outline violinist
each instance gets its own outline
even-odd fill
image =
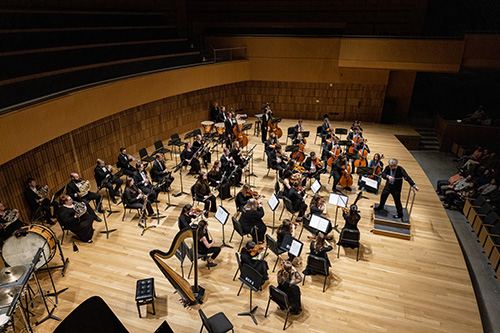
[[[313,176],[316,180],[320,180],[321,172],[324,167],[325,164],[317,157],[315,152],[313,150],[305,161],[302,166],[307,170],[307,172],[306,176],[309,178],[313,178]]]
[[[217,212],[216,201],[216,197],[211,193],[208,180],[206,172],[201,172],[196,182],[193,186],[193,192],[195,196],[197,201],[201,201],[204,202],[205,217],[208,217],[208,211],[213,212]]]
[[[183,150],[180,155],[181,161],[182,161],[184,166],[186,166],[190,165],[191,167],[188,173],[189,174],[198,174],[201,169],[199,159],[198,161],[199,152],[193,148],[190,142],[186,142],[184,150]]]
[[[242,211],[240,210],[245,206],[249,199],[253,197],[250,185],[246,184],[244,184],[242,188],[237,194],[235,200],[236,207],[238,211]]]
[[[256,199],[250,198],[242,209],[242,214],[239,221],[245,234],[251,234],[252,238],[255,243],[260,244],[264,242],[267,227],[264,223],[262,219],[264,216],[264,211],[261,203],[258,203]]]
[[[332,267],[328,256],[328,252],[332,250],[333,248],[329,242],[326,239],[325,235],[320,231],[317,235],[315,240],[311,242],[310,247],[310,252],[309,256],[313,255],[314,256],[325,259],[327,263],[328,267]],[[303,275],[314,275],[314,272],[307,269],[303,271]]]
[[[235,165],[239,166],[237,167],[242,167],[243,161],[242,157],[242,153],[240,145],[240,142],[236,141],[234,143],[233,141],[232,149],[230,152],[230,156],[233,158]]]
[[[216,187],[221,183],[223,174],[221,168],[221,164],[219,160],[216,160],[213,165],[207,176],[210,186]]]
[[[343,217],[345,221],[345,224],[342,230],[347,229],[360,231],[359,230],[357,226],[361,218],[360,214],[359,214],[357,206],[354,204],[349,206],[349,212],[343,211]]]
[[[289,199],[291,200],[294,211],[298,211],[298,216],[297,221],[301,221],[302,217],[307,209],[307,205],[305,202],[305,200],[307,196],[308,195],[304,193],[304,189],[300,187],[299,183],[294,183],[289,192]]]
[[[277,144],[275,149],[270,151],[268,155],[269,161],[269,166],[273,169],[278,170],[281,176],[283,170],[286,168],[286,164],[285,160],[289,159],[288,158],[287,156],[282,153],[281,145]]]
[[[294,128],[293,135],[294,140],[296,137],[297,139],[298,134],[304,132],[303,124],[303,120],[299,118],[298,123]]]
[[[327,214],[327,209],[326,200],[318,193],[316,193],[311,200],[310,205],[310,214],[314,214],[319,216]]]
[[[205,142],[200,134],[196,135],[196,139],[193,143],[192,147],[195,152],[199,150],[198,155],[198,156],[202,156],[203,161],[205,168],[207,168],[209,163],[211,163],[211,154],[205,146],[204,148]]]
[[[274,150],[276,146],[279,142],[278,143],[278,139],[275,133],[270,133],[269,138],[265,143],[265,151],[267,154],[272,150]]]
[[[285,261],[283,267],[277,274],[278,289],[282,291],[287,295],[290,307],[291,307],[290,314],[294,315],[298,315],[302,312],[301,301],[301,294],[299,286],[302,281],[302,277],[295,267],[294,267],[290,261]]]
[[[333,183],[332,190],[333,192],[337,192],[336,188],[342,176],[343,171],[344,171],[347,166],[347,164],[344,153],[342,154],[333,162],[332,166],[331,175],[332,176],[334,181]]]
[[[267,262],[263,259],[264,257],[264,247],[256,245],[255,241],[248,241],[246,246],[242,248],[240,253],[241,259],[242,264],[246,264],[250,266],[260,273],[265,281],[269,279],[268,274],[268,266]]]
[[[207,265],[209,267],[214,267],[218,265],[214,261],[221,251],[221,247],[214,246],[214,240],[210,236],[208,230],[208,222],[205,220],[201,220],[198,225],[198,229],[197,231],[199,243],[198,246],[198,253],[202,255],[207,255]],[[210,257],[209,254],[213,254]]]
[[[291,222],[289,219],[282,219],[282,224],[278,227],[277,232],[277,243],[278,247],[280,247],[283,240],[286,235],[290,235],[291,237],[295,237],[296,229],[296,224]],[[293,260],[293,256],[289,254],[289,259],[290,257],[292,261]]]
[[[269,103],[262,107],[264,107],[264,113],[262,117],[262,122],[261,126],[262,136],[261,141],[262,139],[262,143],[265,143],[267,139],[268,125],[269,121],[272,119],[273,115],[273,114],[269,105]]]
[[[193,208],[191,204],[186,204],[182,209],[181,213],[178,219],[178,224],[179,230],[182,230],[194,224],[199,217],[201,217],[201,214],[197,216],[196,212],[193,212]]]

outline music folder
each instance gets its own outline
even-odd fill
[[[229,215],[229,213],[224,207],[220,206],[219,206],[217,211],[215,215],[215,218],[223,225],[225,225],[228,219]]]
[[[328,203],[339,207],[346,208],[347,208],[347,205],[349,197],[345,195],[339,194],[332,192],[330,194]]]
[[[315,180],[315,181],[311,186],[310,188],[313,192],[315,194],[320,190],[322,186],[320,182],[317,180]]]
[[[271,210],[274,211],[277,207],[279,203],[279,200],[274,193],[273,193],[268,202],[268,204]]]
[[[286,235],[285,235],[280,247],[283,250],[296,257],[300,256],[303,247],[303,243],[297,239],[288,234]]]

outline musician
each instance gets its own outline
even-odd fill
[[[196,135],[196,139],[193,143],[192,147],[195,152],[199,150],[200,149],[198,156],[201,156],[203,160],[205,168],[208,168],[208,164],[211,163],[211,153],[205,146],[205,142],[200,134]]]
[[[181,160],[185,166],[190,165],[191,167],[188,173],[189,174],[198,174],[201,169],[200,163],[197,157],[199,156],[196,150],[193,149],[190,142],[186,142],[184,150],[181,152],[180,156]]]
[[[348,140],[356,144],[360,142],[361,142],[362,136],[362,134],[359,128],[358,127],[354,127],[352,131],[348,133],[347,140]]]
[[[96,181],[98,187],[100,188],[104,181],[106,181],[103,187],[107,188],[110,197],[114,204],[118,203],[115,198],[124,181],[119,178],[114,179],[114,178],[111,172],[113,167],[110,165],[106,166],[104,161],[100,159],[97,160],[97,165],[94,170],[94,174]]]
[[[174,178],[171,171],[169,171],[165,164],[164,157],[162,154],[158,153],[155,156],[155,160],[150,170],[151,180],[156,183],[164,183],[161,187],[161,191],[167,191],[170,187],[171,184],[174,180]]]
[[[124,174],[128,176],[132,177],[134,172],[135,172],[135,168],[129,164],[132,161],[136,159],[131,156],[132,155],[127,154],[126,149],[127,148],[124,147],[120,148],[120,153],[118,156],[117,167],[124,170]]]
[[[24,226],[24,224],[19,218],[15,218],[16,214],[19,216],[19,212],[15,209],[11,210],[5,208],[4,204],[0,200],[0,243],[2,243],[12,235],[15,231]],[[11,214],[8,214],[10,210]]]
[[[268,266],[267,262],[263,259],[264,257],[264,251],[256,250],[257,246],[254,241],[250,241],[246,243],[246,246],[241,249],[240,255],[242,264],[246,264],[254,269],[261,274],[264,280],[269,280],[268,273]]]
[[[275,149],[274,150],[270,150],[268,156],[269,162],[269,166],[273,169],[278,170],[279,172],[280,178],[282,175],[282,171],[286,168],[286,164],[285,159],[289,159],[282,153],[281,145],[277,144]]]
[[[272,118],[273,116],[273,114],[269,105],[268,103],[267,105],[265,105],[264,113],[261,119],[262,119],[261,130],[262,136],[261,141],[262,139],[262,143],[265,143],[267,139],[267,135],[269,122]]]
[[[277,232],[277,241],[278,248],[280,247],[282,242],[286,235],[290,235],[291,237],[295,237],[296,228],[296,224],[292,223],[289,219],[282,219],[282,224],[278,227]],[[289,258],[293,259],[295,257],[289,254]]]
[[[182,230],[194,224],[196,217],[195,215],[191,214],[192,206],[191,204],[186,204],[182,209],[181,213],[178,219],[178,224],[179,230]]]
[[[221,109],[220,107],[219,112],[216,119],[216,123],[225,123],[226,119],[227,119],[225,110],[225,106],[221,106]]]
[[[298,154],[302,156],[298,156],[298,157],[294,155],[292,157],[297,159],[298,161],[302,162],[304,158],[304,154],[305,142],[301,133],[299,133],[296,138],[292,141],[292,144],[296,146],[299,146]]]
[[[43,187],[37,184],[34,178],[28,178],[26,183],[27,183],[23,193],[26,200],[30,209],[31,215],[32,220],[40,209],[41,213],[42,212],[44,220],[52,226],[56,223],[50,219],[56,217],[57,209],[59,205],[55,202],[51,201],[45,197],[40,196],[48,193],[49,189],[48,185],[43,186]]]
[[[295,125],[293,132],[293,137],[295,140],[298,136],[298,134],[304,132],[303,124],[303,120],[301,119],[299,119],[297,125]]]
[[[349,212],[347,212],[343,211],[343,217],[345,221],[345,224],[342,230],[347,229],[360,231],[359,230],[357,226],[361,218],[360,214],[359,214],[357,206],[354,204],[349,206]]]
[[[218,102],[214,102],[210,110],[210,120],[216,122],[218,114],[219,114],[219,106]]]
[[[225,132],[227,139],[226,144],[228,149],[229,148],[231,147],[235,137],[234,134],[233,130],[235,125],[237,126],[237,124],[236,119],[232,119],[232,113],[228,111],[227,116],[227,117],[224,122],[225,126]]]
[[[309,178],[313,178],[313,177],[317,180],[319,180],[325,164],[321,162],[319,158],[317,158],[316,154],[313,150],[308,157],[307,157],[303,164],[303,167],[308,171],[305,175]]]
[[[378,195],[378,190],[380,187],[381,179],[382,178],[377,175],[383,170],[384,166],[383,161],[382,163],[381,157],[379,153],[375,153],[372,160],[369,162],[368,167],[372,168],[373,169],[373,173],[369,175],[363,175],[365,176],[372,177],[376,177],[376,182],[377,180],[378,185],[376,190],[366,187],[365,188],[366,191],[374,193]]]
[[[325,114],[324,121],[322,124],[321,130],[322,142],[323,144],[326,140],[327,134],[331,133],[333,129],[332,129],[327,116]]]
[[[241,183],[242,171],[242,170],[238,168],[234,171],[236,166],[235,165],[233,157],[230,156],[230,152],[228,148],[224,148],[223,153],[220,160],[221,161],[222,169],[223,172],[228,179],[232,172],[233,173],[235,186],[240,187],[238,186],[244,185]]]
[[[270,151],[275,149],[276,145],[278,145],[279,144],[277,136],[275,133],[270,133],[269,138],[269,139],[265,141],[265,151],[267,155]]]
[[[198,246],[198,253],[202,255],[207,255],[207,265],[209,267],[214,267],[218,265],[214,261],[221,251],[221,247],[214,246],[214,240],[210,238],[208,231],[208,222],[205,220],[201,220],[198,225],[198,231],[197,229],[199,243]],[[210,257],[209,254],[213,254]]]
[[[307,209],[307,205],[305,202],[305,200],[307,196],[308,195],[304,193],[304,189],[299,186],[301,185],[296,182],[297,183],[294,183],[289,192],[289,199],[291,200],[294,211],[298,211],[298,216],[297,221],[300,221],[302,217]]]
[[[325,146],[324,146],[322,159],[326,162],[327,162],[330,157],[335,156],[334,159],[339,156],[341,152],[341,148],[339,144],[339,138],[335,136],[333,136],[329,143],[328,141]]]
[[[359,128],[357,129],[362,133],[363,131],[361,125],[361,121],[357,120],[355,120],[351,126],[350,129],[350,131],[354,131],[355,128]]]
[[[386,179],[386,183],[381,195],[380,202],[378,206],[373,209],[378,210],[383,210],[387,199],[390,193],[394,200],[397,210],[397,215],[394,215],[394,218],[403,218],[403,210],[401,202],[401,194],[403,179],[407,181],[417,192],[419,189],[407,173],[404,168],[398,165],[398,160],[393,158],[389,160],[389,165],[385,167],[384,171],[381,174],[381,178]]]
[[[59,223],[74,233],[81,241],[89,243],[93,243],[92,239],[94,231],[93,226],[93,222],[95,219],[92,215],[88,210],[84,214],[79,217],[76,213],[74,204],[72,199],[70,195],[66,195],[60,198],[60,202],[61,206],[58,211],[57,216]]]
[[[347,162],[344,154],[342,154],[333,162],[332,166],[331,175],[332,176],[334,181],[333,183],[332,190],[333,192],[337,192],[337,188],[336,188],[342,176],[343,171],[346,170],[347,166]]]
[[[310,254],[308,255],[314,255],[314,256],[322,258],[326,260],[328,267],[332,267],[328,256],[328,252],[332,250],[334,250],[333,249],[332,245],[328,242],[325,236],[321,231],[317,235],[315,240],[311,242],[310,247]],[[306,275],[314,275],[314,273],[307,270],[306,269],[303,273]]]
[[[90,191],[82,197],[80,197],[80,191],[79,186],[83,185],[85,181],[80,178],[78,173],[71,173],[70,176],[71,180],[66,186],[66,194],[70,196],[75,201],[84,202],[87,206],[87,210],[91,215],[95,215],[96,221],[101,222],[101,219],[94,214],[99,211],[101,206],[102,197],[98,194]],[[95,200],[96,204],[96,209],[94,213],[94,211],[89,204],[90,200]]]
[[[152,186],[150,179],[149,179],[142,163],[136,163],[136,170],[134,173],[133,177],[135,185],[141,190],[143,194],[148,196],[148,200],[151,202],[156,202],[160,189]]]
[[[220,160],[216,160],[213,165],[207,176],[209,182],[211,187],[216,187],[221,183],[223,175],[221,168],[221,165]]]
[[[294,315],[298,315],[302,312],[301,301],[301,294],[300,290],[299,285],[302,281],[302,277],[298,271],[295,268],[290,261],[285,261],[282,268],[277,274],[278,289],[286,293],[291,309],[290,314]]]
[[[323,196],[318,193],[316,193],[313,197],[310,202],[310,213],[319,216],[327,214],[327,208],[326,201],[323,197]]]
[[[216,198],[210,191],[209,183],[207,178],[207,174],[205,172],[201,172],[196,182],[193,186],[193,191],[197,201],[202,201],[205,205],[204,209],[206,219],[208,216],[208,211],[213,212],[217,212],[216,202]]]
[[[143,193],[135,184],[134,178],[127,176],[125,189],[123,193],[123,201],[127,208],[131,208],[143,210],[144,206],[144,203],[146,199],[146,194]],[[150,201],[148,200],[146,204],[146,209],[148,216],[155,216],[152,206]]]
[[[261,203],[258,203],[256,199],[250,198],[245,205],[242,210],[242,214],[239,221],[245,234],[251,234],[253,241],[258,244],[263,243],[264,241],[267,228],[262,219],[264,216],[264,211]]]
[[[240,145],[240,142],[236,141],[234,141],[232,147],[233,147],[231,151],[230,152],[230,156],[232,157],[235,164],[236,165],[241,168],[243,164],[242,153]]]
[[[237,194],[235,200],[236,207],[238,211],[242,211],[241,210],[247,203],[250,198],[253,198],[250,185],[246,184],[244,184],[242,188]]]

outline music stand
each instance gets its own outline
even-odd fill
[[[190,139],[196,136],[196,135],[195,131],[191,131],[191,132],[186,133],[184,137],[184,140],[189,139]]]
[[[263,283],[263,278],[261,274],[247,264],[243,264],[240,271],[240,275],[239,279],[242,283],[240,290],[238,293],[238,296],[244,284],[250,288],[250,301],[249,312],[238,313],[238,316],[250,316],[253,320],[256,325],[258,325],[254,313],[257,310],[258,306],[255,306],[252,310],[252,292],[257,292],[260,288]]]
[[[350,160],[356,160],[360,159],[360,155],[356,153],[350,153],[348,152],[345,154],[347,159]]]
[[[230,245],[225,243],[225,237],[224,228],[227,221],[229,217],[229,213],[224,207],[220,206],[219,206],[217,211],[215,215],[215,218],[221,223],[222,227],[223,242],[221,246],[219,247],[225,247],[234,248]]]
[[[279,204],[279,198],[273,193],[270,198],[268,202],[268,204],[273,213],[273,224],[271,228],[272,230],[272,235],[274,231],[275,228],[276,230],[275,223],[275,211]]]
[[[337,219],[339,207],[343,208],[347,208],[348,201],[349,197],[345,195],[341,194],[338,194],[334,192],[331,192],[329,198],[328,203],[336,206],[335,222],[335,226],[332,228],[335,229],[340,235],[340,231],[338,229]]]
[[[250,166],[251,171],[248,177],[253,176],[256,178],[258,178],[258,177],[253,171],[253,154],[251,154],[253,150],[254,150],[257,145],[256,144],[245,154],[247,155],[246,159],[248,160],[249,158],[251,161],[251,168]],[[251,123],[250,125],[252,125]]]
[[[322,186],[319,180],[316,179],[314,183],[310,186],[310,188],[313,192],[315,194],[319,192]]]
[[[287,252],[291,255],[295,257],[299,257],[301,253],[303,247],[303,243],[299,240],[293,237],[289,234],[286,234],[284,237],[282,242],[280,246],[281,249]]]
[[[310,136],[310,131],[304,131],[299,133],[303,135],[301,136],[304,138],[306,138]]]
[[[229,176],[227,178],[231,185],[231,179],[236,171],[238,170],[238,166],[236,164],[233,170]],[[227,200],[230,201],[236,198],[236,184],[233,184],[233,195],[232,197]],[[233,177],[234,182],[236,181],[235,177],[234,179]]]
[[[290,152],[292,153],[297,151],[301,148],[300,147],[299,145],[289,145],[285,147],[285,152]]]
[[[315,214],[312,214],[311,217],[309,225],[310,227],[315,229],[321,232],[326,235],[327,234],[328,226],[332,224],[330,220]]]
[[[112,210],[110,196],[110,191],[108,187],[105,185],[108,185],[110,182],[112,187],[113,186],[112,179],[110,178],[106,178],[101,182],[101,186],[98,188],[97,192],[99,192],[104,188],[105,188],[107,193],[108,209],[107,211],[108,213],[107,217],[114,213],[118,213],[120,211],[114,210]],[[100,204],[97,205],[97,207],[102,207],[102,196],[101,199]],[[103,215],[105,215],[106,211],[107,210],[103,209],[102,210]]]
[[[349,140],[340,140],[339,142],[339,146],[351,146],[352,144],[353,143]]]
[[[157,219],[157,225],[159,225],[160,219],[160,218],[164,218],[165,216],[160,215],[158,205],[158,199],[157,197],[155,201],[156,211],[156,215],[155,219]],[[165,177],[163,177],[162,180],[155,185],[152,186],[152,191],[155,192],[156,192],[156,190],[165,184]]]
[[[360,180],[362,186],[370,188],[376,192],[377,191],[378,191],[379,184],[377,180],[374,180],[365,176],[362,176]]]
[[[106,238],[109,239],[109,234],[117,230],[118,229],[108,229],[107,220],[105,212],[105,210],[103,210],[102,213],[104,221],[105,227],[105,231],[100,231],[100,233],[106,233]],[[101,206],[102,204],[102,197],[101,195],[100,204]],[[108,202],[109,200],[109,194],[108,196]],[[110,213],[111,215],[111,212]]]
[[[174,197],[178,197],[183,194],[187,195],[189,193],[184,192],[183,189],[182,171],[182,168],[184,161],[182,161],[174,167],[174,173],[178,171],[179,171],[180,178],[181,188],[180,192],[176,194],[173,194]]]
[[[347,135],[348,131],[347,129],[343,128],[336,128],[335,131],[335,135],[340,135],[340,139],[342,139],[342,135]]]

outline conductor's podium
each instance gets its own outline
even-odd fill
[[[374,210],[379,204],[374,204],[373,216],[374,228],[372,233],[409,240],[411,239],[411,230],[410,217],[415,197],[415,189],[410,188],[405,206],[403,208],[403,218],[397,218],[393,217],[397,214],[397,210],[395,206],[385,205],[383,210]],[[413,195],[410,203],[410,196],[413,191]],[[411,207],[408,207],[409,202]]]

